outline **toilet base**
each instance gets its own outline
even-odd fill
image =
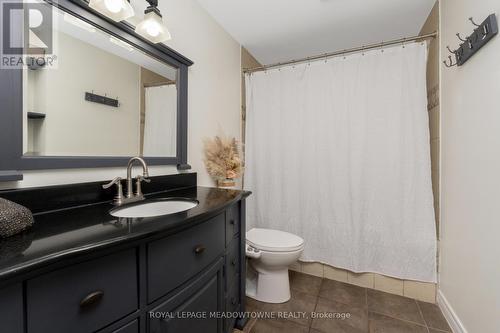
[[[287,302],[291,298],[289,282],[288,267],[271,271],[261,272],[257,272],[250,264],[247,272],[246,293],[247,296],[256,300],[267,303],[282,303]]]

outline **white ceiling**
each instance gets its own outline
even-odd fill
[[[371,43],[418,34],[432,8],[435,0],[197,0],[233,37],[245,47],[263,64],[267,64],[310,56]]]

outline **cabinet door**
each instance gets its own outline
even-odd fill
[[[148,333],[154,333],[191,332],[218,333],[222,331],[222,319],[213,315],[222,310],[223,293],[222,267],[223,263],[221,258],[216,264],[200,275],[200,277],[186,287],[177,294],[153,310],[149,314],[149,322]]]
[[[0,292],[0,332],[17,333],[24,332],[23,325],[23,303],[22,284],[17,284],[1,289]]]

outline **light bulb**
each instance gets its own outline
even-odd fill
[[[145,12],[144,18],[136,27],[134,31],[144,38],[154,43],[158,43],[163,42],[170,39],[171,37],[166,27],[163,23],[161,15],[157,9],[147,9]]]
[[[155,37],[159,35],[161,30],[159,25],[157,22],[151,21],[147,23],[146,30],[146,31],[150,36]]]
[[[121,11],[123,7],[122,0],[105,0],[104,3],[106,7],[109,11],[113,13],[117,13]]]

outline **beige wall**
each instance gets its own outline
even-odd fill
[[[439,239],[439,185],[440,179],[439,175],[440,171],[439,164],[440,133],[439,134],[440,122],[439,91],[439,34],[438,37],[430,41],[429,48],[427,70],[428,111],[429,115],[430,140],[431,150],[432,182],[434,198],[434,206],[435,210],[437,234]],[[420,34],[427,34],[435,31],[439,31],[439,2],[436,2],[421,30]]]
[[[214,185],[213,181],[206,171],[203,160],[203,138],[212,137],[222,132],[228,136],[233,136],[239,139],[241,134],[240,125],[241,87],[240,44],[227,33],[214,20],[195,0],[170,0],[159,2],[159,8],[164,15],[172,36],[172,40],[166,43],[195,62],[189,71],[189,128],[188,161],[198,173],[198,180],[201,185]]]
[[[499,333],[500,323],[500,158],[499,152],[500,142],[500,39],[498,35],[461,67],[447,68],[441,65],[441,191],[441,224],[439,296],[443,296],[442,305],[448,303],[468,333]],[[479,23],[492,13],[500,15],[500,2],[496,0],[473,1],[467,0],[441,0],[441,34],[442,38],[440,59],[444,60],[449,54],[445,47],[456,48],[458,43],[455,33],[459,32],[465,37],[474,29],[467,17],[471,16]]]
[[[159,2],[159,7],[164,16],[167,25],[172,35],[172,40],[166,43],[171,47],[194,61],[194,65],[189,70],[189,108],[188,161],[199,174],[198,180],[200,185],[214,185],[203,164],[203,138],[214,136],[222,130],[227,134],[240,138],[241,78],[240,53],[240,45],[226,32],[215,21],[195,0],[167,0]],[[116,176],[125,176],[125,166],[118,168],[70,170],[61,170],[26,172],[22,182],[0,183],[0,189],[7,188],[104,180],[110,179]],[[151,175],[177,173],[175,166],[151,167]],[[144,2],[144,8],[148,4]]]

